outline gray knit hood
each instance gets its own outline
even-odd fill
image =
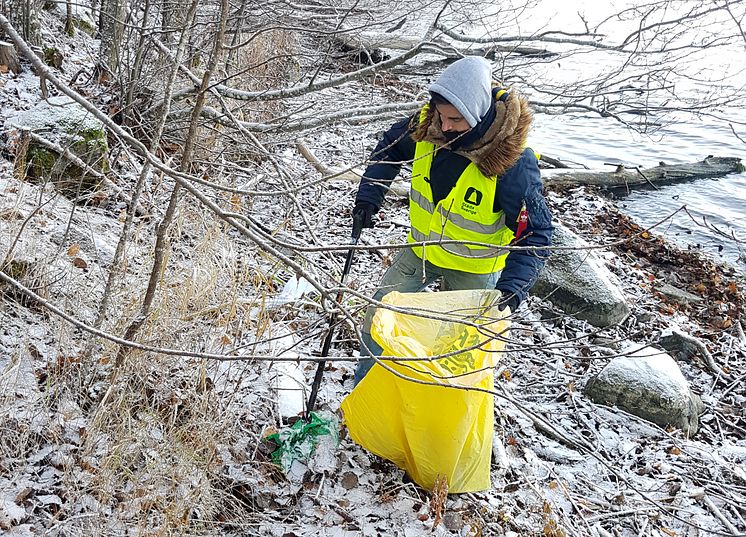
[[[468,56],[458,60],[446,68],[439,77],[429,88],[429,92],[439,94],[455,107],[469,124],[472,129],[489,110],[492,103],[491,85],[492,81],[492,71],[490,62],[480,56]]]

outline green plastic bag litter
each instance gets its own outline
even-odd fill
[[[338,435],[339,424],[335,414],[310,412],[311,420],[307,422],[302,419],[297,421],[290,427],[268,436],[267,439],[273,441],[278,447],[271,455],[272,461],[280,467],[287,473],[290,469],[294,461],[307,461],[313,454],[321,436],[330,436],[337,446],[339,441]]]

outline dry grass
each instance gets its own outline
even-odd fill
[[[441,522],[445,513],[448,490],[448,483],[445,475],[437,475],[434,484],[430,499],[430,510],[433,521],[432,529],[434,530]]]
[[[30,482],[32,497],[53,494],[61,499],[61,506],[53,506],[61,528],[73,534],[112,535],[125,527],[142,529],[145,535],[212,535],[219,524],[251,520],[253,504],[234,494],[231,482],[226,480],[226,467],[236,457],[248,455],[230,451],[235,444],[250,445],[258,436],[264,420],[252,420],[257,416],[271,417],[274,412],[269,403],[258,403],[254,409],[229,390],[246,390],[245,375],[257,367],[242,363],[214,366],[195,360],[133,352],[111,381],[111,369],[116,346],[104,342],[85,363],[81,361],[82,335],[54,318],[38,331],[56,342],[36,351],[34,335],[12,341],[12,354],[0,363],[0,467],[22,483],[35,473],[53,472],[53,477],[43,482]],[[220,221],[185,203],[172,230],[173,246],[151,317],[143,328],[140,340],[149,344],[224,353],[244,338],[266,329],[267,316],[260,314],[253,321],[240,297],[248,293],[262,303],[264,294],[273,287],[270,277],[241,261],[252,251],[237,245]],[[138,310],[151,260],[149,256],[128,262],[130,271],[112,301],[113,318],[102,328],[118,334]],[[62,302],[68,311],[94,311],[100,297],[90,290],[99,275],[71,273],[50,288],[51,301]],[[15,309],[19,327],[33,323],[34,313],[6,294],[3,315]],[[32,239],[39,230],[31,226],[25,232],[33,244],[43,245]]]

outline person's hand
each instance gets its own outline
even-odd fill
[[[497,305],[499,311],[503,311],[507,305],[510,309],[511,313],[514,313],[517,309],[520,303],[520,299],[515,294],[501,291],[501,297]]]
[[[356,203],[353,209],[353,221],[358,221],[362,223],[361,228],[373,228],[372,218],[376,211],[376,207],[372,204],[368,202],[361,201]]]

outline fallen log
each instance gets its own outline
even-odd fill
[[[667,164],[662,162],[656,167],[642,169],[638,167],[631,168],[619,163],[615,170],[610,172],[586,171],[565,172],[548,175],[543,179],[546,186],[566,186],[587,185],[616,192],[633,188],[656,188],[661,185],[684,182],[697,179],[718,177],[733,173],[746,172],[746,167],[741,163],[741,159],[736,157],[718,157],[708,156],[703,161],[691,163],[677,164]]]
[[[339,48],[345,53],[353,56],[358,63],[373,64],[385,60],[387,56],[383,49],[394,50],[410,50],[419,43],[419,39],[392,34],[377,34],[365,33],[356,35],[341,33],[332,37]],[[449,63],[465,55],[479,55],[494,60],[498,54],[515,54],[524,56],[549,57],[557,54],[544,48],[516,45],[504,45],[492,44],[480,47],[460,48],[441,39],[436,39],[431,42],[434,47],[438,48],[443,58],[434,63]]]
[[[350,168],[346,169],[340,168],[332,168],[321,162],[305,144],[300,140],[296,140],[296,147],[299,153],[323,176],[332,180],[345,180],[354,183],[360,182],[365,170],[358,168]],[[407,198],[409,194],[409,186],[407,181],[400,180],[396,180],[389,185],[389,191],[400,198]]]

